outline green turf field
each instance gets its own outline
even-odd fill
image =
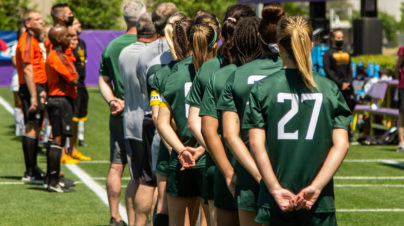
[[[13,117],[4,107],[0,105],[0,166],[0,225],[107,225],[109,220],[109,211],[107,205],[84,182],[75,186],[76,192],[63,194],[55,193],[49,193],[40,186],[21,184],[21,177],[24,171],[24,162],[20,139],[14,136]],[[404,225],[404,153],[397,153],[394,146],[367,146],[352,145],[346,159],[336,176],[334,181],[336,197],[337,217],[340,225]],[[88,120],[85,125],[85,139],[89,147],[79,149],[84,153],[92,157],[95,162],[91,163],[80,162],[77,166],[94,180],[98,184],[105,189],[105,179],[109,166],[108,162],[109,158],[108,110],[97,89],[91,87],[89,91],[90,99]],[[14,103],[9,88],[0,88],[0,96],[10,104]],[[80,180],[72,171],[65,166],[61,167],[66,176],[73,179]],[[124,196],[128,175],[127,169],[124,175],[123,187],[121,196]],[[38,160],[42,169],[46,169],[45,156],[40,156]],[[125,206],[123,198],[121,204]]]

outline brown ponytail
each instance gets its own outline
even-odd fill
[[[191,28],[190,35],[190,41],[193,53],[193,60],[195,71],[198,71],[202,64],[208,60],[216,56],[216,49],[212,46],[217,40],[217,34],[214,28],[211,26],[203,24],[196,24]]]
[[[277,34],[278,43],[286,50],[289,55],[293,60],[297,66],[302,76],[303,81],[308,88],[317,87],[317,85],[313,79],[312,70],[311,49],[313,37],[312,34],[313,33],[312,28],[308,22],[303,17],[298,16],[294,17],[285,17],[281,19],[278,25]]]
[[[179,61],[181,61],[187,58],[191,55],[191,51],[189,43],[188,34],[189,36],[189,31],[193,23],[192,20],[186,19],[182,19],[180,20],[175,22],[174,25],[173,33],[174,49],[176,54]]]

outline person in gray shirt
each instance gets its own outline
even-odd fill
[[[144,108],[144,117],[142,127],[142,131],[143,151],[142,156],[151,156],[153,139],[158,137],[151,115],[152,115],[151,109],[149,103],[150,87],[147,82],[147,70],[152,60],[157,56],[169,49],[169,48],[165,39],[164,29],[169,18],[173,15],[178,12],[178,10],[174,3],[165,2],[158,5],[152,13],[152,21],[155,26],[157,35],[157,39],[145,48],[144,48],[140,54],[141,56],[138,61],[136,67],[136,74],[145,99],[143,103]],[[150,209],[152,205],[153,195],[157,186],[155,174],[151,164],[147,163],[143,160],[142,165],[149,167],[141,172],[153,172],[153,180],[149,180],[149,178],[145,177],[146,181],[139,181],[139,185],[135,200],[135,206],[150,204]],[[139,219],[136,211],[136,221]]]
[[[149,185],[153,187],[156,183],[156,179],[151,167],[151,154],[144,151],[142,139],[142,127],[144,115],[144,102],[146,97],[142,90],[140,80],[136,73],[137,65],[143,49],[157,38],[156,31],[152,21],[150,13],[144,13],[139,18],[136,25],[137,29],[138,41],[124,48],[121,53],[119,59],[119,69],[123,79],[125,99],[124,112],[124,135],[127,146],[127,156],[132,185],[136,188],[141,184]],[[135,203],[135,225],[146,225],[148,213],[150,213],[152,202],[152,197],[148,200],[144,198],[142,202]],[[143,189],[136,189],[131,200],[135,200],[136,196],[144,197]]]

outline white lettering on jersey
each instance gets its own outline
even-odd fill
[[[285,125],[298,113],[299,109],[299,98],[297,94],[289,93],[278,93],[277,98],[277,103],[284,103],[285,100],[291,100],[291,109],[282,117],[278,123],[278,140],[297,140],[298,138],[299,131],[297,130],[293,132],[289,133],[285,132]],[[314,100],[314,104],[307,132],[305,139],[308,140],[312,140],[313,138],[317,123],[322,104],[323,98],[322,93],[307,93],[302,95],[301,102],[312,100]]]
[[[268,76],[265,75],[250,75],[247,80],[247,84],[251,85],[258,81],[262,80],[264,78]]]
[[[192,86],[192,82],[188,82],[184,84],[185,98],[186,98]],[[189,114],[189,108],[190,108],[189,104],[185,104],[185,110],[186,118],[188,118]]]

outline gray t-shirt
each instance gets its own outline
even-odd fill
[[[131,139],[142,140],[142,126],[144,115],[144,102],[147,100],[146,97],[142,91],[139,77],[136,72],[137,67],[142,51],[149,44],[142,42],[136,42],[124,48],[121,52],[119,58],[119,70],[123,80],[124,88],[125,103],[124,112],[124,137],[127,139]]]
[[[149,105],[149,94],[147,90],[147,83],[146,74],[150,64],[153,59],[165,51],[169,49],[169,47],[166,41],[166,40],[157,39],[157,40],[153,42],[145,48],[143,49],[141,53],[141,57],[138,62],[137,66],[137,70],[136,73],[139,79],[140,84],[142,89],[142,91],[146,97],[146,99],[144,103],[144,109],[145,115],[151,114],[151,108]]]

